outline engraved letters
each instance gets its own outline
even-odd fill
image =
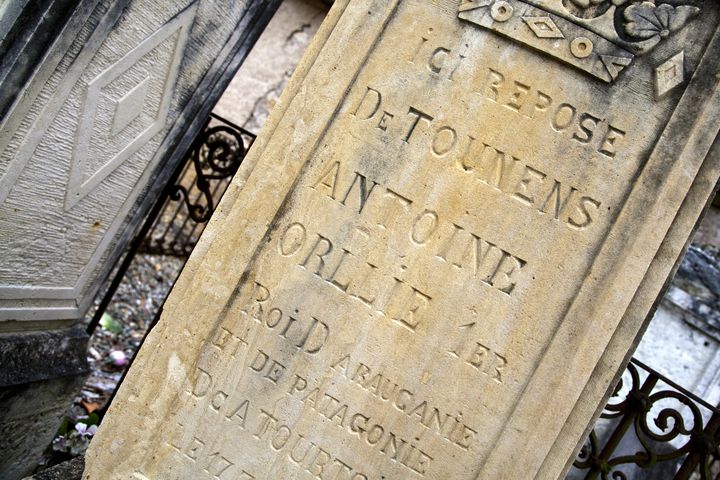
[[[249,301],[241,310],[242,314],[253,319],[266,328],[275,332],[281,338],[290,342],[297,349],[309,354],[317,354],[326,343],[330,334],[330,327],[324,322],[314,317],[306,318],[300,315],[297,309],[291,314],[287,314],[280,308],[272,305],[270,298],[270,289],[255,281]]]
[[[388,224],[388,215],[397,226],[409,222],[408,232],[404,232],[396,227],[395,234],[405,233],[407,239],[420,251],[430,250],[430,254],[460,269],[462,273],[469,274],[480,282],[509,295],[514,289],[526,261],[504,249],[482,239],[480,235],[469,231],[442,217],[432,208],[421,209],[413,200],[355,171],[341,203],[347,207],[347,200],[356,185],[360,185],[354,205],[359,205],[358,212],[373,228],[385,230]],[[349,279],[338,283],[336,276],[354,271],[352,278],[372,279],[378,267],[368,262],[353,269],[350,265],[357,262],[357,257],[351,250],[343,248],[343,252],[332,271],[332,277],[324,279],[349,294],[369,304],[376,304],[379,297],[375,293],[370,300],[359,293],[360,283]],[[335,200],[339,199],[337,189],[348,184],[347,173],[339,162],[333,162],[330,168],[325,170],[313,185],[313,189]],[[330,258],[333,251],[333,242],[318,233],[318,237],[302,265],[306,268],[308,263],[316,266],[315,274],[322,277],[319,270],[330,271],[325,265],[326,257]],[[292,223],[280,238],[280,245],[291,242],[286,237],[295,235],[299,228]],[[429,303],[432,296],[410,286],[414,290],[416,299],[423,303]],[[332,183],[327,183],[328,177],[332,178]],[[403,283],[398,277],[394,281]],[[405,322],[407,327],[415,327]],[[367,190],[369,183],[373,188]]]
[[[511,198],[544,214],[550,213],[554,218],[575,229],[585,229],[593,223],[602,203],[589,195],[578,192],[577,188],[565,184],[501,149],[479,140],[476,133],[464,133],[461,146],[456,129],[445,125],[434,127],[434,116],[410,105],[407,114],[408,119],[402,125],[396,121],[391,131],[387,124],[383,130],[396,133],[400,141],[406,144],[414,143],[422,130],[429,129],[432,133],[432,141],[428,147],[436,157],[446,157],[453,150],[454,166],[463,172],[473,175],[481,182],[506,194]],[[572,123],[577,122],[571,139],[582,144],[589,144],[601,119],[587,113],[577,115],[577,109],[564,102],[557,107],[551,121],[551,128],[558,132],[567,131]],[[352,115],[360,121],[373,122],[381,109],[383,96],[379,90],[368,87]],[[608,124],[607,130],[597,144],[598,151],[608,157],[614,157],[616,144],[626,133]],[[494,78],[486,88],[495,104],[500,97],[498,88],[504,81],[504,76],[491,70],[489,75]],[[546,110],[553,99],[539,91],[534,110]],[[360,203],[363,207],[375,184],[368,187],[366,178],[362,176],[360,195]],[[521,94],[516,92],[503,101],[508,105],[520,109],[518,102]],[[325,181],[329,173],[320,179],[316,185],[330,186]],[[338,172],[334,170],[335,180]]]

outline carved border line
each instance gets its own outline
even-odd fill
[[[57,39],[48,50],[41,62],[41,66],[28,83],[19,93],[16,99],[0,123],[0,152],[4,150],[9,142],[25,119],[31,109],[32,103],[24,99],[34,99],[46,89],[49,80],[64,56],[81,35],[84,26],[89,23],[92,16],[98,8],[100,0],[86,0],[81,2],[66,25],[60,32]],[[3,170],[0,176],[5,175]],[[50,96],[53,92],[47,92]]]
[[[29,161],[49,126],[65,102],[71,90],[76,84],[85,69],[104,42],[105,38],[119,19],[129,0],[124,0],[113,2],[96,27],[91,36],[62,79],[62,82],[51,98],[42,108],[29,128],[21,146],[3,175],[0,179],[0,203],[3,203],[14,186],[17,179]],[[4,152],[11,140],[13,132],[8,131],[8,135],[0,144],[0,152]],[[23,114],[14,108],[8,113],[7,118]],[[50,54],[59,54],[63,58],[67,53],[55,51]],[[39,95],[39,91],[31,103],[34,103]],[[20,107],[21,97],[16,105]],[[52,64],[51,71],[55,69]],[[1,128],[7,128],[5,124]]]

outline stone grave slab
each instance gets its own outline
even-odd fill
[[[180,479],[560,479],[615,378],[683,249],[720,173],[717,156],[710,153],[720,125],[719,8],[711,2],[612,4],[546,0],[413,1],[363,0],[336,2],[173,291],[158,327],[151,333],[87,455],[85,478]]]

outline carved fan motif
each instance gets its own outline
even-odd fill
[[[694,6],[684,5],[675,7],[668,4],[655,5],[651,1],[629,5],[624,11],[624,32],[633,38],[640,40],[655,39],[656,43],[665,38],[670,34],[683,28],[690,19],[698,14],[700,9]]]
[[[637,43],[637,53],[646,53],[671,34],[681,29],[694,17],[701,11],[698,7],[690,5],[683,5],[675,6],[668,3],[656,3],[652,1],[606,0],[562,0],[563,6],[575,17],[588,20],[599,17],[605,14],[614,7],[613,18],[614,28],[619,37],[628,42]]]

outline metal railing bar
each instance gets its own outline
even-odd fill
[[[648,366],[639,360],[633,357],[631,362],[648,372],[658,377],[663,382],[679,391],[681,393],[700,405],[714,413],[720,414],[720,409],[717,407],[710,404],[695,394],[689,391],[670,379]]]

